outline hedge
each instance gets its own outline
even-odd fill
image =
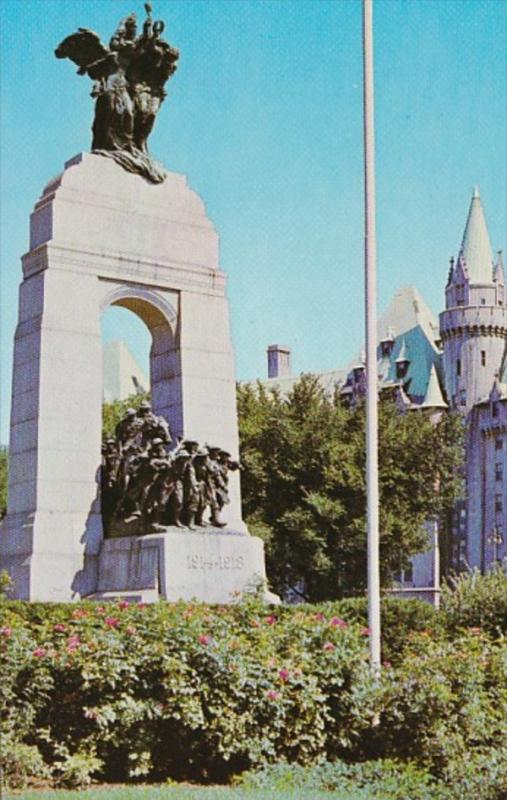
[[[507,736],[506,641],[475,628],[449,636],[432,609],[417,602],[388,600],[384,608],[385,652],[393,651],[377,681],[368,665],[368,631],[361,602],[268,609],[253,597],[234,606],[209,606],[193,603],[143,605],[111,604],[31,604],[3,601],[0,646],[2,659],[3,765],[9,783],[20,785],[32,776],[45,777],[56,785],[85,785],[94,777],[108,781],[181,779],[225,782],[244,771],[283,761],[308,766],[326,760],[353,763],[390,757],[411,763],[445,782],[455,780],[463,762],[494,763]]]

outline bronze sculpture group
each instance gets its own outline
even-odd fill
[[[228,500],[228,471],[240,469],[239,463],[233,460],[228,452],[217,446],[200,447],[199,442],[183,438],[170,452],[171,434],[167,422],[153,413],[149,403],[143,402],[137,411],[131,407],[116,428],[115,437],[106,440],[102,449],[101,492],[103,524],[106,535],[119,535],[126,532],[124,527],[130,524],[134,533],[147,533],[164,530],[168,526],[194,528],[211,526],[221,528],[227,524],[219,517]]]
[[[176,70],[179,52],[163,39],[164,21],[152,19],[151,3],[145,3],[146,16],[141,35],[137,35],[137,22],[135,14],[131,14],[122,21],[106,47],[95,32],[81,27],[77,32],[65,38],[54,51],[57,58],[69,58],[79,66],[78,75],[86,74],[94,81],[92,95],[96,100],[93,130],[92,152],[112,158],[128,171],[135,172],[155,183],[163,181],[166,174],[164,169],[150,158],[147,147],[147,139],[154,125],[158,111],[167,93],[163,86]]]

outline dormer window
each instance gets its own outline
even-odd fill
[[[394,342],[389,339],[380,341],[381,356],[385,358],[385,357],[389,357],[392,351]]]
[[[362,378],[365,372],[365,367],[362,365],[358,365],[353,368],[353,378],[356,383],[360,381]]]
[[[407,374],[410,361],[405,360],[403,361],[396,361],[396,375],[397,379],[402,380]]]
[[[408,352],[407,347],[404,340],[403,341],[398,356],[395,361],[396,371],[396,378],[399,380],[403,380],[407,375],[410,363],[410,359],[408,357]]]

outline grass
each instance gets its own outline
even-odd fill
[[[104,787],[78,791],[70,790],[37,791],[31,790],[13,792],[3,795],[4,800],[58,800],[383,800],[378,793],[373,794],[363,789],[352,797],[350,793],[336,792],[338,791],[313,793],[310,799],[307,790],[249,790],[222,786],[204,787],[180,786],[122,786],[118,787],[106,786]]]

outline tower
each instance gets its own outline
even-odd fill
[[[496,266],[494,263],[490,241],[478,188],[473,193],[460,250],[456,262],[452,259],[446,291],[446,308],[440,315],[440,326],[443,350],[445,385],[449,405],[458,408],[467,415],[475,404],[489,393],[502,361],[507,333],[507,318],[505,304],[505,277],[500,253]]]
[[[478,567],[483,571],[505,554],[507,531],[507,483],[504,479],[506,464],[505,442],[507,429],[507,388],[504,383],[507,330],[507,311],[505,305],[505,277],[501,254],[494,262],[479,192],[476,186],[473,194],[458,259],[452,260],[446,291],[446,309],[439,315],[443,353],[445,384],[449,405],[462,412],[466,419],[465,500],[455,508],[453,559],[456,566]]]

